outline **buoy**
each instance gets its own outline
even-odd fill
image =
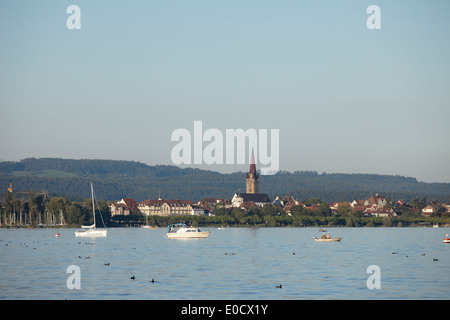
[[[443,240],[444,243],[450,243],[450,237],[449,239],[448,234],[446,234],[445,238]]]

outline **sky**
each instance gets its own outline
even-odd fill
[[[31,1],[1,0],[0,8],[0,158],[11,162],[30,157],[131,160],[150,164],[173,164],[171,153],[176,143],[170,137],[176,129],[185,128],[194,136],[194,121],[202,121],[203,131],[213,127],[225,135],[227,129],[279,129],[279,170],[307,170],[331,173],[365,173],[410,176],[426,182],[450,182],[450,18],[450,2],[445,0],[423,1],[362,1],[238,0],[104,1]],[[180,165],[224,172],[245,171],[249,165],[227,164]],[[371,4],[380,7],[380,29],[369,29],[365,23],[372,14],[365,11]],[[75,3],[80,9],[80,29],[69,29],[65,21],[73,14],[66,9]]]

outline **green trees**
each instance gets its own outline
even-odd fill
[[[418,211],[422,210],[427,204],[427,202],[426,197],[425,197],[420,200],[421,199],[417,198],[418,197],[412,199],[410,204],[412,208],[416,209]]]
[[[322,202],[322,203],[319,204],[318,208],[314,210],[314,214],[318,216],[325,216],[323,217],[331,216],[332,214],[332,212],[330,208],[327,203]]]
[[[241,172],[226,174],[205,170],[187,168],[183,169],[173,166],[151,166],[134,161],[84,160],[45,158],[37,159],[31,158],[15,162],[0,162],[0,197],[2,202],[5,197],[4,193],[11,181],[16,190],[46,190],[50,195],[70,197],[70,200],[81,200],[89,197],[90,191],[88,187],[91,180],[102,199],[109,200],[124,198],[133,198],[139,201],[158,196],[159,190],[165,198],[191,199],[197,201],[203,198],[214,197],[228,199],[240,188],[245,187],[245,174]],[[277,195],[288,194],[297,199],[310,199],[317,204],[320,200],[328,202],[349,201],[368,198],[371,194],[380,193],[395,200],[401,199],[412,203],[413,207],[419,209],[423,208],[427,198],[446,202],[450,201],[450,183],[424,183],[412,178],[396,176],[365,174],[330,174],[304,171],[290,172],[281,171],[274,175],[262,177],[260,189],[273,198]]]
[[[43,214],[45,209],[44,198],[42,195],[34,196],[34,193],[31,191],[29,194],[29,199],[28,203],[29,209],[29,220],[31,224],[39,224],[43,223]]]
[[[179,216],[149,216],[148,220],[150,225],[164,226],[168,224],[180,222],[191,223],[200,226],[237,226],[280,227],[284,226],[301,227],[309,226],[313,227],[343,226],[348,227],[377,227],[384,226],[388,227],[429,226],[435,224],[445,225],[450,223],[450,214],[446,212],[444,207],[431,217],[423,217],[418,210],[426,199],[418,200],[411,207],[405,204],[392,206],[399,216],[390,218],[372,217],[366,217],[361,212],[355,211],[347,202],[339,203],[336,213],[332,213],[328,205],[319,199],[311,198],[303,201],[308,207],[301,205],[292,205],[289,214],[280,207],[268,204],[263,207],[237,208],[226,208],[219,203],[214,206],[215,216],[193,216],[189,215]],[[83,201],[72,201],[63,197],[53,197],[48,200],[41,195],[30,192],[27,198],[15,199],[10,192],[2,203],[4,207],[0,209],[0,220],[2,226],[19,226],[60,225],[71,226],[88,225],[93,223],[92,203],[90,198]],[[96,205],[96,220],[100,225],[102,218],[107,226],[119,226],[145,223],[146,218],[140,212],[127,216],[116,216],[111,218],[108,203],[100,200],[97,204],[101,213],[101,217]]]
[[[81,205],[76,203],[70,203],[65,209],[65,220],[68,225],[81,225],[85,224],[86,220],[88,220],[86,213]]]
[[[2,226],[28,226],[49,225],[54,225],[77,226],[85,224],[92,224],[93,219],[92,212],[92,203],[90,198],[82,202],[72,202],[63,197],[54,197],[49,200],[44,199],[43,195],[35,195],[32,191],[28,195],[28,200],[22,199],[14,199],[10,193],[5,202],[4,208],[0,208],[0,215]],[[103,219],[108,224],[110,217],[110,213],[108,205],[104,200],[97,203],[101,213],[101,218],[99,211],[96,207],[96,218],[99,222]]]

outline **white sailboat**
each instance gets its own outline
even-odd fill
[[[75,231],[75,236],[78,237],[106,237],[107,235],[107,231],[106,227],[104,228],[96,228],[95,209],[95,204],[93,186],[91,182],[92,207],[93,211],[94,222],[93,225],[87,226],[81,226],[82,229],[80,230]]]

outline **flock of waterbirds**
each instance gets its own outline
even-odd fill
[[[32,250],[36,250],[38,245],[43,245],[45,246],[50,244],[46,242],[42,242],[39,240],[37,240],[35,246],[32,246]],[[6,247],[7,247],[11,244],[13,244],[13,242],[9,240],[10,241],[3,241],[3,239],[0,239],[0,246],[3,242],[5,248]],[[95,242],[83,242],[79,241],[78,244],[80,245],[84,244],[85,245],[90,245],[92,246],[96,244]],[[30,247],[28,243],[22,242],[17,242],[17,244],[21,245],[24,247]],[[229,256],[233,256],[237,254],[234,252],[225,252],[224,255]],[[80,259],[90,259],[90,256],[84,256],[78,255],[79,260]],[[153,278],[148,282],[153,283],[157,283],[158,281]],[[280,285],[276,285],[275,288],[280,289],[284,288],[283,287],[281,283]],[[110,262],[105,262],[103,265],[107,267],[111,265]],[[135,275],[131,275],[130,280],[135,280],[137,279]],[[433,256],[432,261],[435,262],[439,261],[439,259],[434,257]],[[394,251],[391,255],[399,255],[398,251]],[[404,255],[408,259],[409,255],[404,253],[400,254],[400,255]],[[294,252],[291,253],[294,257],[297,254]],[[421,253],[421,256],[426,256],[426,253]],[[131,249],[136,249],[136,247],[135,247]],[[53,245],[56,243],[52,243]],[[71,243],[67,243],[68,245]],[[117,248],[114,249],[117,250]]]

